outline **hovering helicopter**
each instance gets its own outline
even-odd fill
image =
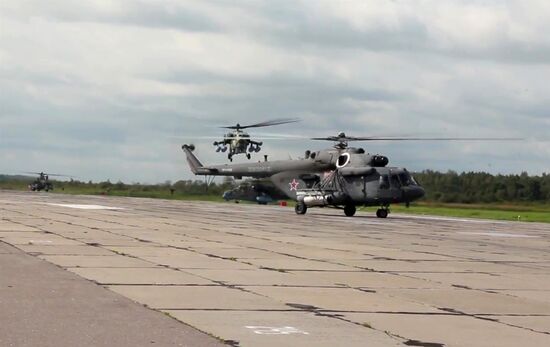
[[[251,159],[251,153],[260,151],[263,144],[261,141],[255,141],[251,139],[249,134],[243,131],[243,129],[251,128],[264,127],[284,124],[298,122],[300,119],[275,119],[277,120],[272,120],[249,125],[241,125],[238,123],[233,126],[227,126],[222,128],[234,130],[226,134],[225,134],[222,141],[215,141],[212,145],[217,146],[216,151],[225,153],[229,148],[228,158],[231,162],[235,154],[247,153],[246,154],[247,159]]]
[[[50,174],[42,172],[26,172],[24,173],[39,175],[32,183],[28,185],[29,190],[34,191],[39,191],[44,190],[47,192],[54,189],[53,185],[49,179],[50,176],[65,177],[71,177],[69,176],[57,174]]]
[[[305,214],[310,207],[333,207],[343,209],[346,216],[354,216],[357,206],[378,206],[376,217],[386,218],[390,211],[390,204],[403,203],[408,204],[424,196],[425,191],[405,168],[388,166],[389,160],[386,156],[369,154],[363,148],[349,147],[349,141],[404,141],[433,140],[437,141],[520,140],[511,138],[418,138],[396,137],[351,137],[342,132],[336,136],[313,138],[313,140],[334,141],[333,148],[317,151],[306,150],[304,159],[268,161],[246,164],[231,164],[204,166],[193,153],[194,146],[184,144],[182,147],[192,172],[196,175],[215,176],[233,176],[238,179],[243,177],[268,178],[283,192],[290,198],[296,200],[295,210],[296,214]]]

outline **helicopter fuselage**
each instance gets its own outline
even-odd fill
[[[268,161],[254,163],[217,165],[213,166],[203,166],[193,154],[191,145],[182,146],[193,173],[197,175],[228,176],[233,176],[239,179],[243,177],[252,177],[259,178],[268,177],[283,192],[290,198],[296,200],[298,204],[304,207],[325,206],[345,206],[347,216],[355,213],[355,206],[380,206],[382,211],[380,215],[387,216],[389,205],[395,203],[408,203],[424,196],[424,191],[405,168],[387,167],[388,159],[383,156],[369,154],[359,148],[337,148],[313,152],[307,150],[305,159]]]
[[[249,145],[250,141],[250,136],[247,134],[241,131],[237,131],[233,134],[229,134],[230,136],[225,137],[225,140],[229,142],[230,146],[230,149],[233,154],[237,154],[246,153],[248,145]]]
[[[217,141],[212,144],[217,147],[217,152],[226,152],[229,145],[228,159],[232,162],[232,157],[237,154],[246,154],[248,159],[252,158],[250,154],[252,152],[259,152],[261,149],[262,142],[255,141],[251,140],[250,135],[238,129],[233,132],[225,135],[223,141]]]
[[[28,186],[29,190],[34,191],[39,191],[43,190],[48,191],[53,190],[53,185],[49,180],[48,175],[43,174],[45,173],[40,173],[40,176],[36,179],[30,184]]]

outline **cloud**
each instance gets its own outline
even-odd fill
[[[547,2],[451,1],[345,1],[248,1],[240,4],[232,1],[106,1],[21,1],[0,3],[0,172],[35,171],[63,171],[83,178],[157,182],[191,177],[180,149],[181,141],[194,139],[204,162],[221,162],[225,157],[213,153],[212,140],[198,139],[201,135],[221,136],[218,126],[284,117],[301,117],[302,122],[265,131],[322,137],[342,131],[354,135],[493,136],[526,137],[528,141],[510,144],[480,143],[367,143],[369,151],[389,154],[393,164],[419,169],[488,170],[492,172],[549,172],[550,153],[545,148],[549,123],[550,97],[547,92],[550,63],[550,39],[545,35],[550,25],[550,7]],[[264,151],[274,158],[301,155],[306,148],[320,148],[322,144],[295,140],[286,142],[265,141]]]

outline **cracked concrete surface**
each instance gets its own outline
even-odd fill
[[[0,240],[148,307],[165,313],[180,321],[239,346],[366,346],[535,346],[550,345],[550,224],[486,221],[431,217],[392,215],[386,220],[374,218],[372,213],[360,213],[354,218],[343,217],[339,211],[324,209],[313,210],[305,216],[297,216],[290,208],[222,203],[190,202],[143,199],[4,192],[0,193]]]

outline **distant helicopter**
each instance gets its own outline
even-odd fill
[[[234,131],[225,134],[222,141],[216,141],[212,144],[217,147],[215,152],[226,152],[229,148],[228,158],[231,162],[235,154],[247,153],[246,154],[247,159],[251,159],[251,152],[260,152],[263,142],[259,141],[255,141],[250,138],[250,135],[243,131],[243,129],[251,128],[264,127],[284,124],[298,122],[300,119],[275,119],[277,120],[272,120],[249,125],[245,125],[243,126],[238,123],[233,126],[222,127],[222,128],[231,129]]]
[[[376,217],[385,218],[389,215],[391,204],[400,203],[408,204],[424,196],[425,191],[405,168],[395,167],[388,167],[389,160],[386,156],[369,154],[362,148],[349,147],[348,143],[352,141],[411,141],[424,140],[447,141],[472,141],[485,140],[494,141],[521,140],[514,138],[431,138],[375,137],[351,137],[342,132],[336,136],[312,138],[314,140],[334,141],[334,146],[328,149],[314,152],[307,150],[304,159],[268,161],[246,164],[231,164],[204,166],[193,153],[194,146],[184,144],[182,147],[192,172],[196,175],[215,176],[233,176],[238,179],[243,177],[268,178],[290,198],[296,200],[295,210],[296,214],[305,214],[308,208],[328,206],[343,209],[346,216],[353,216],[356,212],[356,206],[377,206]]]
[[[33,182],[28,185],[29,190],[34,191],[39,191],[43,190],[47,192],[54,189],[53,185],[49,179],[50,176],[63,177],[71,177],[71,176],[56,174],[50,174],[42,172],[26,172],[24,173],[30,174],[34,174],[39,175]]]

